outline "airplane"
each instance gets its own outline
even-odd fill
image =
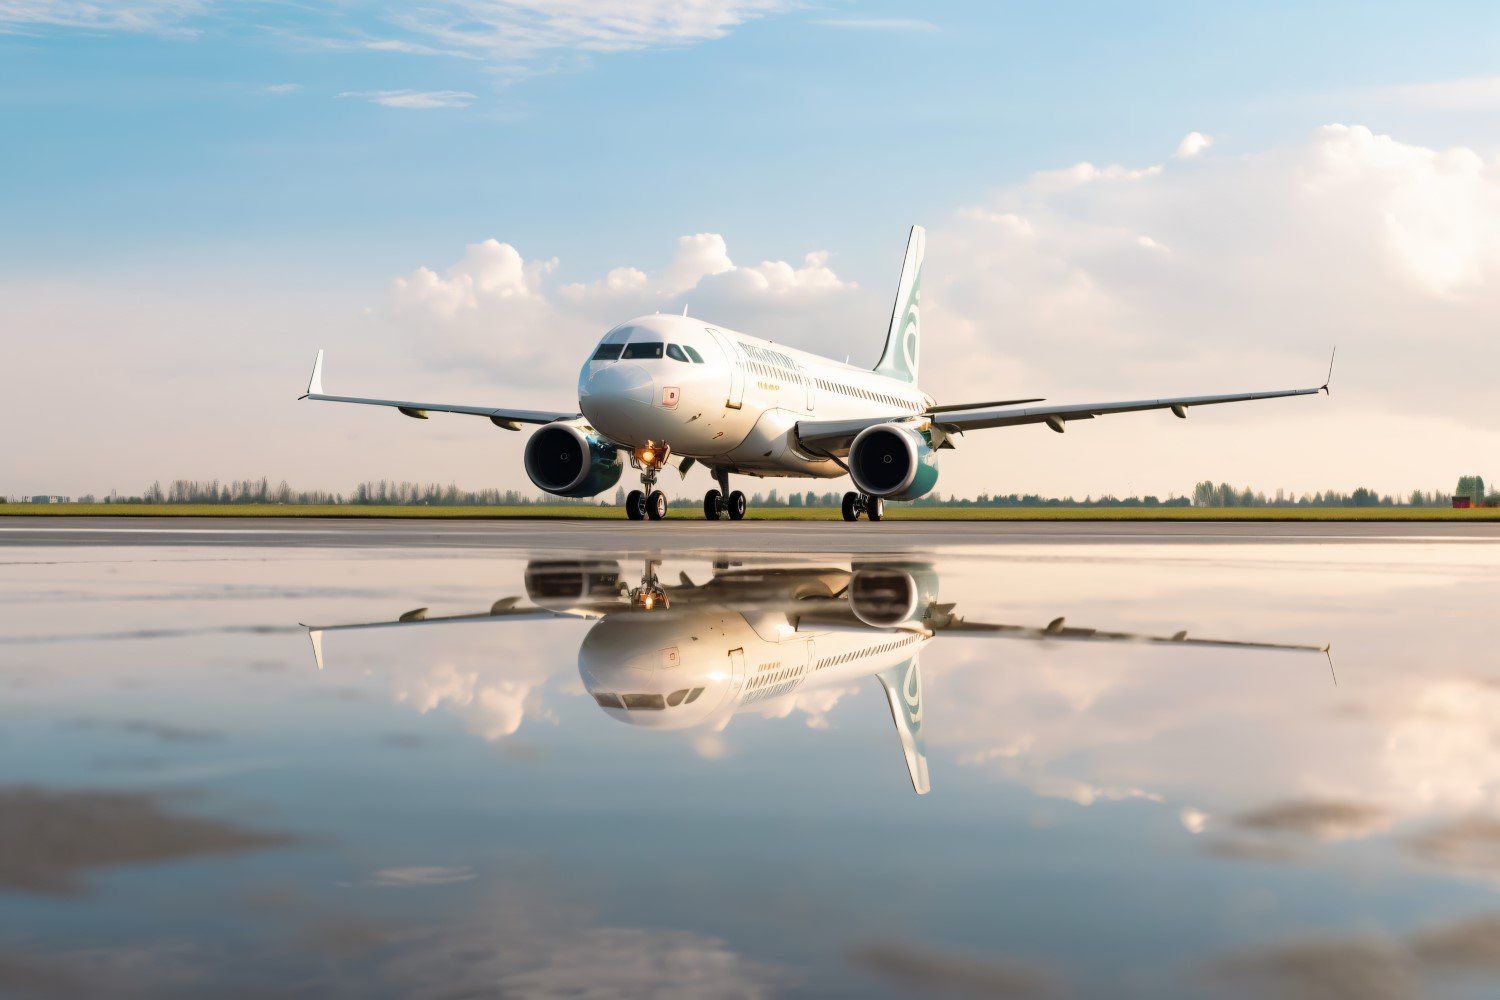
[[[1185,631],[1160,635],[1075,627],[1059,616],[1042,627],[970,621],[955,613],[955,603],[939,603],[936,568],[922,562],[856,561],[849,567],[768,565],[741,569],[717,562],[714,577],[701,586],[682,573],[676,586],[661,582],[658,560],[648,559],[639,586],[629,586],[617,561],[601,560],[532,560],[526,568],[525,585],[531,607],[510,596],[477,613],[432,617],[422,607],[385,621],[307,627],[318,670],[325,669],[324,642],[328,632],[571,618],[594,621],[578,650],[578,669],[587,692],[607,716],[636,727],[656,730],[723,729],[739,711],[787,711],[801,692],[844,686],[874,676],[886,695],[913,789],[920,795],[931,790],[925,745],[920,654],[929,642],[943,635],[1056,642],[1114,643],[1328,653],[1328,646],[1190,638]]]
[[[743,491],[730,489],[729,476],[828,478],[849,476],[855,489],[844,493],[841,506],[845,521],[883,519],[886,501],[913,501],[932,491],[938,478],[938,452],[955,448],[955,439],[967,431],[1041,423],[1061,434],[1072,421],[1162,408],[1185,420],[1190,407],[1328,392],[1330,376],[1316,388],[1063,405],[1027,398],[941,404],[918,387],[921,280],[926,238],[923,227],[911,228],[883,352],[873,370],[839,362],[683,315],[641,315],[607,331],[579,371],[576,412],[542,411],[392,400],[326,394],[323,385],[324,351],[318,351],[304,399],[387,406],[418,420],[436,412],[481,416],[507,431],[540,424],[524,448],[524,469],[532,482],[550,495],[587,499],[617,486],[627,462],[640,476],[641,489],[630,490],[623,505],[630,520],[666,518],[667,498],[656,482],[665,465],[673,464],[684,478],[693,465],[703,465],[717,482],[703,497],[704,518],[742,520],[748,505]]]

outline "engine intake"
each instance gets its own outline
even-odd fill
[[[574,422],[559,422],[545,424],[531,436],[525,448],[524,463],[528,477],[538,487],[551,494],[572,498],[580,498],[594,496],[616,485],[624,468],[615,447],[594,434],[592,429]]]
[[[848,461],[851,478],[864,494],[885,499],[905,500],[916,499],[929,493],[935,485],[938,475],[936,454],[922,434],[910,427],[892,423],[870,426],[859,433],[851,444]]]

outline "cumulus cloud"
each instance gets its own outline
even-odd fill
[[[527,260],[515,246],[492,239],[468,246],[462,259],[441,273],[425,266],[391,281],[390,314],[423,341],[423,353],[445,363],[482,363],[503,382],[535,382],[538,375],[565,381],[575,372],[579,358],[605,329],[631,317],[654,311],[677,311],[689,303],[695,313],[776,339],[788,329],[813,329],[826,323],[858,288],[832,271],[825,251],[807,253],[800,267],[781,260],[736,266],[721,234],[702,233],[680,237],[668,264],[654,271],[631,265],[613,268],[599,279],[553,285],[551,279],[563,269],[557,258]]]
[[[463,720],[468,731],[486,740],[495,741],[516,733],[530,710],[534,716],[544,711],[536,685],[528,680],[486,677],[480,670],[462,670],[444,662],[426,670],[398,674],[392,697],[399,704],[407,704],[426,714],[439,708]]]
[[[1172,428],[1180,453],[1214,457],[1195,466],[1264,482],[1278,470],[1310,468],[1315,453],[1331,482],[1384,475],[1383,489],[1398,490],[1447,475],[1459,440],[1471,451],[1499,442],[1480,416],[1500,406],[1500,387],[1486,374],[1500,365],[1500,350],[1491,334],[1500,320],[1500,163],[1473,148],[1431,149],[1357,126],[1334,124],[1286,146],[1238,157],[1204,157],[1201,142],[1183,140],[1193,160],[1129,166],[1086,163],[1037,173],[930,229],[924,288],[924,385],[942,399],[984,399],[1001,388],[1067,401],[1317,385],[1335,343],[1341,358],[1330,405],[1301,401],[1223,409]],[[1067,440],[1024,434],[967,435],[959,452],[965,463],[1030,468],[1095,441],[1085,461],[1096,492],[1104,468],[1140,467],[1143,417],[1095,422]]]
[[[1212,145],[1213,138],[1197,131],[1193,131],[1184,136],[1173,155],[1179,159],[1188,159],[1198,155]]]
[[[468,107],[477,99],[475,94],[465,91],[446,90],[426,91],[404,90],[381,90],[377,91],[348,91],[338,94],[342,98],[361,98],[383,106],[407,109],[439,109]]]

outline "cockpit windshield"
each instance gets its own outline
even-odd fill
[[[622,358],[627,360],[632,359],[659,359],[663,357],[664,349],[664,342],[658,341],[654,342],[635,342],[625,345]]]
[[[613,361],[619,359],[624,345],[604,343],[599,346],[592,358],[595,361]]]

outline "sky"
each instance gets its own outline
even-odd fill
[[[801,3],[776,0],[432,0],[426,3],[0,0],[0,384],[12,421],[0,441],[0,494],[139,492],[153,480],[261,477],[342,492],[371,477],[531,489],[520,464],[525,437],[457,416],[418,423],[388,411],[297,402],[320,347],[330,392],[549,409],[574,407],[576,370],[603,330],[634,315],[669,309],[860,364],[876,361],[910,224],[928,227],[921,384],[942,402],[1033,396],[1070,403],[1319,385],[1338,345],[1331,396],[1096,420],[1059,436],[1040,426],[973,432],[942,460],[943,493],[1184,494],[1203,478],[1289,491],[1450,489],[1462,473],[1499,478],[1500,262],[1500,10],[1486,4],[1197,4]],[[697,471],[669,490],[694,495],[712,485]]]

